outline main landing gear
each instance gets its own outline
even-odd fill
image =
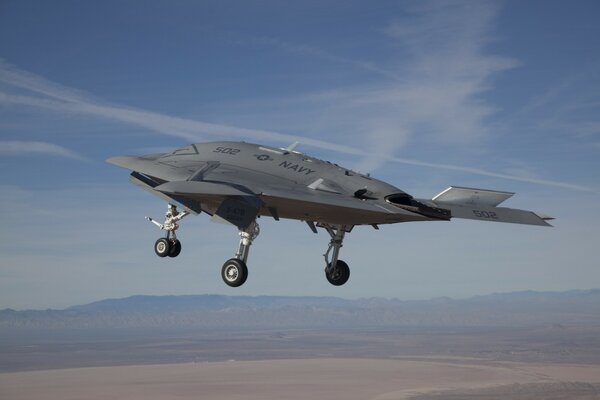
[[[160,257],[177,257],[181,251],[181,243],[177,238],[176,231],[180,226],[176,223],[189,214],[188,212],[178,212],[175,205],[169,204],[165,216],[165,222],[161,224],[149,217],[146,217],[146,219],[156,225],[162,230],[166,230],[166,236],[158,239],[155,243],[154,248],[155,253]]]
[[[244,284],[248,275],[248,271],[246,263],[249,253],[249,249],[253,241],[257,238],[260,233],[260,229],[257,222],[253,221],[248,227],[239,231],[240,239],[239,249],[234,258],[227,260],[222,267],[221,275],[224,282],[231,287],[238,287]]]
[[[340,286],[345,284],[348,280],[350,276],[350,270],[348,265],[343,261],[338,258],[340,249],[343,245],[344,235],[352,229],[345,225],[337,225],[319,224],[319,226],[324,228],[329,234],[331,238],[328,248],[324,256],[326,265],[325,274],[328,281],[335,286]]]

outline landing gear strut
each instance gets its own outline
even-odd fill
[[[247,261],[249,254],[250,247],[255,239],[259,236],[260,232],[259,226],[255,218],[247,227],[239,229],[240,240],[238,250],[233,258],[226,261],[222,266],[221,275],[224,282],[231,287],[239,287],[246,282],[248,275]],[[327,250],[323,256],[326,264],[325,273],[327,279],[333,286],[342,286],[347,282],[350,276],[350,268],[343,260],[339,259],[339,254],[346,232],[350,232],[354,226],[342,225],[332,225],[322,223],[316,225],[325,229],[331,237]],[[178,222],[190,213],[186,211],[178,212],[176,205],[168,204],[165,220],[162,224],[149,217],[145,218],[166,232],[165,237],[160,238],[155,242],[154,251],[160,257],[177,257],[181,251],[181,243],[177,238],[176,232],[179,228]],[[316,233],[315,224],[311,222],[312,230]]]
[[[146,219],[156,225],[162,230],[166,230],[166,235],[164,238],[160,238],[155,242],[154,249],[155,253],[160,257],[177,257],[181,251],[181,242],[177,239],[176,230],[180,228],[177,222],[189,214],[187,211],[182,212],[178,212],[176,206],[172,204],[168,204],[167,211],[165,215],[165,222],[162,224],[147,216]]]
[[[321,226],[328,232],[331,238],[328,248],[324,256],[326,264],[325,273],[327,279],[332,285],[337,286],[343,285],[348,281],[350,274],[350,270],[347,264],[338,258],[340,249],[343,245],[343,241],[346,231],[348,231],[348,226],[344,225],[334,225],[322,224]]]
[[[253,241],[257,238],[260,233],[259,224],[254,220],[248,227],[239,231],[240,238],[240,242],[238,250],[234,258],[227,260],[223,265],[221,273],[222,278],[227,285],[233,287],[238,287],[244,284],[248,275],[248,271],[246,263],[249,253],[249,249]]]

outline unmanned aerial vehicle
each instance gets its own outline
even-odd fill
[[[350,275],[350,268],[339,256],[345,235],[356,226],[364,225],[379,229],[379,225],[415,221],[447,221],[453,218],[547,226],[551,217],[535,212],[497,206],[515,193],[451,186],[429,200],[416,198],[392,185],[377,179],[295,151],[296,143],[284,149],[242,142],[212,142],[189,145],[169,153],[140,156],[121,156],[109,158],[107,162],[131,170],[130,181],[164,200],[168,203],[164,222],[160,223],[151,218],[145,217],[167,233],[154,244],[155,253],[161,257],[175,257],[180,254],[182,246],[176,234],[181,219],[190,214],[206,213],[215,220],[231,224],[239,229],[240,241],[236,255],[224,263],[221,272],[224,282],[231,287],[242,286],[248,277],[247,261],[251,244],[259,234],[258,217],[303,220],[315,234],[320,228],[325,230],[331,238],[325,255],[325,274],[328,281],[335,286],[345,285]]]

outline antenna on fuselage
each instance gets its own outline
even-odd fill
[[[285,150],[289,152],[293,152],[298,145],[299,145],[299,141],[295,141],[295,142],[291,144],[283,150]]]

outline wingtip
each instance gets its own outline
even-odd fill
[[[125,167],[126,161],[131,158],[130,157],[124,156],[114,156],[106,159],[105,162],[109,164],[117,166],[127,168]]]
[[[106,163],[114,165],[119,165],[119,160],[122,159],[122,156],[114,156],[107,158],[105,161]]]
[[[550,220],[554,220],[556,218],[546,215],[545,214],[536,212],[535,214],[540,218],[546,221]]]
[[[537,212],[533,214],[535,214],[544,222],[545,226],[552,227],[554,226],[549,223],[546,221],[550,221],[555,219],[555,218],[541,213],[537,213]]]

